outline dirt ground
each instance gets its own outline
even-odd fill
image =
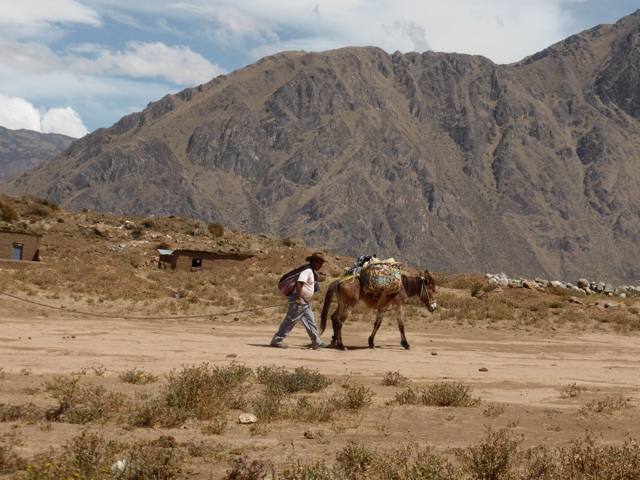
[[[627,440],[640,437],[640,340],[639,336],[599,332],[579,333],[517,330],[507,331],[476,328],[465,325],[407,325],[407,336],[412,348],[406,352],[400,345],[396,323],[387,319],[378,333],[375,350],[365,349],[370,329],[369,319],[345,325],[344,339],[349,351],[311,350],[303,326],[297,325],[288,341],[287,351],[267,346],[281,319],[277,311],[256,315],[259,321],[198,319],[174,321],[85,317],[56,310],[49,311],[5,297],[0,298],[0,404],[21,405],[32,403],[43,410],[57,404],[43,388],[43,381],[100,365],[106,370],[102,376],[87,375],[86,380],[130,393],[143,386],[126,385],[117,377],[123,372],[137,368],[160,376],[180,366],[205,362],[217,365],[242,364],[253,369],[259,366],[308,367],[340,382],[366,386],[375,392],[372,405],[361,412],[330,423],[306,425],[277,422],[268,425],[263,435],[251,435],[248,426],[235,422],[241,412],[231,411],[229,426],[222,435],[206,436],[198,428],[128,430],[113,424],[86,426],[56,423],[44,429],[41,422],[0,422],[0,435],[15,435],[17,453],[27,458],[49,447],[59,447],[87,427],[121,439],[148,438],[172,434],[179,443],[202,438],[222,446],[229,452],[246,454],[250,459],[268,459],[281,466],[296,460],[323,459],[330,463],[350,439],[381,447],[399,446],[411,442],[434,446],[445,454],[448,447],[464,447],[479,442],[489,428],[500,429],[512,425],[514,434],[523,436],[523,447],[543,444],[551,447],[565,446],[588,435],[599,443],[621,444]],[[471,387],[473,397],[482,399],[477,407],[457,408],[387,405],[401,389],[381,384],[386,373],[397,372],[411,380],[412,386],[423,387],[436,382],[457,382]],[[221,478],[229,467],[229,458],[216,462],[187,462],[181,478]],[[613,413],[585,411],[584,405],[609,398],[626,400],[626,407]],[[579,388],[578,396],[563,394],[571,384]],[[309,428],[316,429],[312,439],[304,436]]]

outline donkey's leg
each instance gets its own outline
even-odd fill
[[[345,311],[345,304],[339,300],[338,306],[336,310],[331,317],[332,324],[333,330],[333,335],[331,341],[332,347],[336,348],[343,349],[341,332],[342,328],[342,324],[348,315]]]
[[[374,339],[377,332],[381,324],[383,316],[381,311],[376,311],[376,317],[373,329],[368,341],[369,348],[371,349],[375,348]]]
[[[397,320],[398,326],[401,336],[401,344],[406,350],[410,349],[410,346],[406,338],[405,333],[403,318],[402,307],[399,307],[398,312]]]
[[[343,342],[342,335],[342,327],[349,317],[351,312],[351,307],[345,307],[342,311],[340,316],[337,320],[336,325],[335,338],[336,336],[336,343],[335,348],[342,350],[347,350]]]
[[[332,328],[333,334],[331,338],[331,344],[334,348],[335,347],[337,343],[337,338],[338,324],[339,318],[342,312],[340,305],[336,310],[331,316]]]

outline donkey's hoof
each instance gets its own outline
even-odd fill
[[[405,350],[409,350],[410,349],[410,345],[407,343],[403,343],[402,346],[403,346]]]

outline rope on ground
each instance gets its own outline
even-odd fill
[[[22,298],[21,297],[0,291],[0,294],[28,303],[42,307],[80,315],[135,320],[172,320],[189,319],[222,316],[255,311],[280,307],[283,305],[278,305],[226,312],[218,313],[211,313],[186,316],[162,317],[134,316],[116,315],[77,311],[45,304]]]

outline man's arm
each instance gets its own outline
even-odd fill
[[[301,305],[302,301],[301,293],[304,282],[300,281],[296,282],[296,297],[295,302],[297,305]]]

